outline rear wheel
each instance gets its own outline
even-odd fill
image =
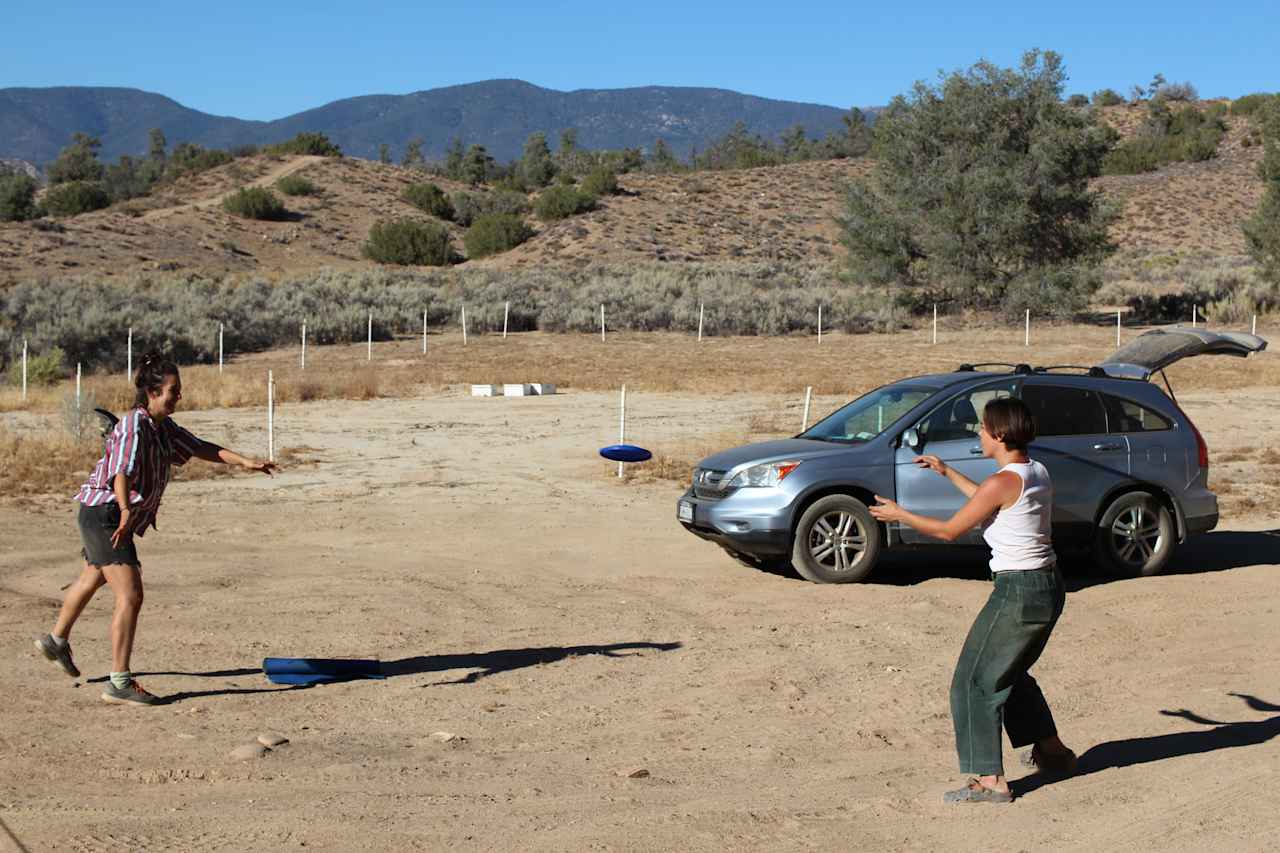
[[[864,504],[850,495],[836,494],[818,499],[804,512],[796,528],[791,562],[796,571],[806,579],[820,583],[845,583],[863,581],[876,565],[882,545],[881,529]]]
[[[1174,552],[1176,535],[1174,520],[1167,506],[1149,492],[1129,492],[1113,500],[1101,517],[1094,539],[1095,556],[1104,569],[1114,574],[1131,577],[1156,575],[1166,567]]]

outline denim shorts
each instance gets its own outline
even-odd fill
[[[117,546],[112,545],[111,538],[120,523],[121,512],[116,502],[113,500],[98,506],[79,505],[77,521],[83,546],[81,554],[87,563],[97,567],[119,564],[141,567],[132,534]]]

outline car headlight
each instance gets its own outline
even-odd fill
[[[738,472],[727,484],[725,488],[760,487],[773,487],[778,485],[793,471],[801,464],[801,460],[785,460],[751,466]]]

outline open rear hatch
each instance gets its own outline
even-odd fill
[[[1169,329],[1156,329],[1145,333],[1115,352],[1099,366],[1107,375],[1119,378],[1146,380],[1169,365],[1186,358],[1204,355],[1227,355],[1243,358],[1267,348],[1267,341],[1255,335],[1235,332],[1217,332],[1196,328],[1176,327]]]

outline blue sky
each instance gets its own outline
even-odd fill
[[[953,1],[758,3],[746,2],[492,2],[488,0],[379,4],[221,0],[193,4],[63,1],[56,3],[19,2],[3,13],[6,28],[26,36],[8,39],[0,61],[0,87],[72,85],[123,86],[158,92],[205,112],[251,119],[272,119],[346,97],[374,93],[396,94],[493,78],[520,78],[552,89],[609,88],[656,84],[719,87],[767,97],[842,106],[882,104],[916,80],[970,65],[981,57],[1010,67],[1028,47],[1052,48],[1065,56],[1072,93],[1111,87],[1122,92],[1161,71],[1171,82],[1191,81],[1205,97],[1280,90],[1280,62],[1274,57],[1280,14],[1274,0],[1236,0],[1222,5],[1180,0],[1059,4],[988,2],[969,8]]]

